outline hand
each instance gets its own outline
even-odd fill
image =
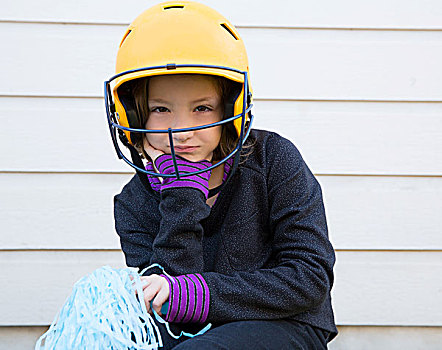
[[[168,301],[170,292],[169,284],[166,278],[165,278],[155,274],[148,276],[142,276],[140,277],[143,287],[144,299],[146,306],[147,311],[152,315],[151,304],[151,300],[153,309],[161,316],[163,316],[161,313],[161,308],[164,303]]]
[[[147,137],[144,137],[143,142],[143,147],[148,156],[151,158],[152,162],[155,162],[156,158],[165,153],[151,146],[147,139]]]

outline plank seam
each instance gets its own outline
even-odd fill
[[[353,26],[317,26],[275,25],[247,25],[235,24],[235,27],[239,29],[254,29],[277,30],[281,29],[298,30],[333,30],[372,31],[433,31],[435,32],[442,31],[442,27],[375,27]],[[113,22],[81,22],[75,21],[27,20],[0,19],[0,23],[25,24],[63,25],[84,26],[118,26],[127,27],[131,23]]]
[[[356,103],[406,103],[433,103],[438,104],[442,103],[442,99],[440,100],[406,100],[370,99],[337,99],[315,98],[288,98],[276,97],[272,98],[266,97],[254,97],[254,101],[282,102],[334,102],[341,103],[345,102]],[[41,95],[19,94],[10,94],[0,93],[0,98],[32,98],[65,99],[96,99],[103,100],[103,96],[95,95],[94,96],[88,95]]]

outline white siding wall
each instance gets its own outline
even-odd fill
[[[336,280],[333,296],[336,318],[341,334],[331,345],[331,349],[440,349],[442,342],[442,117],[442,2],[405,0],[339,1],[258,1],[203,1],[219,10],[238,27],[248,48],[255,99],[256,127],[275,130],[293,140],[322,184],[331,237],[337,251]],[[116,159],[108,134],[102,98],[102,82],[113,74],[117,46],[126,27],[141,11],[157,1],[118,1],[1,0],[0,23],[1,54],[0,59],[0,259],[0,349],[29,349],[50,323],[78,278],[104,264],[123,267],[124,261],[113,226],[112,198],[131,177],[130,169]]]

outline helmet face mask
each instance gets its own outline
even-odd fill
[[[251,111],[252,94],[249,87],[248,63],[244,45],[234,27],[223,17],[213,10],[202,4],[190,2],[171,2],[157,5],[145,11],[130,25],[120,44],[117,59],[117,74],[105,82],[105,100],[108,125],[117,155],[137,171],[154,176],[169,177],[184,177],[204,172],[179,173],[177,167],[173,139],[175,133],[194,131],[221,126],[225,128],[232,124],[237,134],[236,146],[229,154],[208,169],[213,169],[234,156],[234,165],[237,164],[242,146],[248,136],[253,118]],[[228,79],[235,87],[224,105],[225,112],[223,120],[211,124],[194,126],[188,128],[156,130],[146,129],[142,122],[144,117],[139,115],[131,87],[136,80],[165,74],[204,74]],[[146,170],[139,157],[139,146],[146,134],[159,133],[168,135],[171,151],[176,171],[172,174],[153,173]],[[130,152],[132,160],[124,153],[126,147]],[[206,45],[194,46],[199,41]],[[215,42],[221,45],[211,44]]]

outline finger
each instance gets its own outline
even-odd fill
[[[153,161],[155,161],[157,157],[165,153],[155,148],[148,142],[147,138],[144,138],[143,142],[143,146],[147,154],[151,159]]]
[[[150,276],[140,276],[140,281],[142,285],[146,284],[148,280],[148,277]],[[129,275],[131,276],[129,276],[131,281],[132,281],[132,286],[135,287],[137,279],[136,281],[133,276]]]
[[[168,301],[169,297],[169,292],[168,288],[162,288],[157,294],[152,301],[152,306],[155,311],[161,316],[163,316],[162,312],[161,311],[163,304]]]
[[[141,286],[141,290],[144,290],[150,283],[151,282],[147,279],[142,277],[140,278]],[[132,286],[134,289],[136,295],[138,295],[137,285],[136,281],[132,280]]]
[[[154,149],[150,144],[147,139],[147,135],[143,140],[143,146],[146,152],[149,156],[152,156],[152,154],[154,150]]]
[[[158,285],[152,284],[149,286],[143,291],[144,295],[144,299],[146,306],[147,311],[152,314],[151,310],[150,303],[154,298],[158,292],[160,288]]]
[[[143,289],[152,283],[153,278],[151,277],[153,276],[143,276],[141,277],[140,278],[141,282],[143,286]]]

